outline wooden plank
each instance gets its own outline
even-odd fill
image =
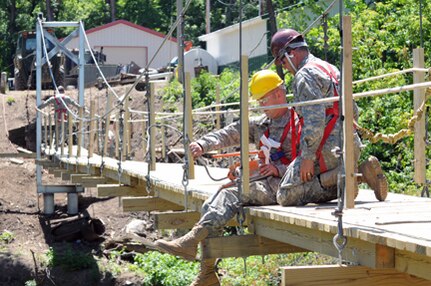
[[[422,118],[415,123],[414,128],[414,179],[416,183],[421,185],[425,184],[426,180],[426,152],[426,124],[425,120],[426,116],[422,116]],[[417,48],[413,50],[413,66],[416,68],[424,68],[424,48]],[[414,97],[413,95],[414,103],[414,111],[417,111],[422,104],[425,99],[425,88],[415,88],[414,91]],[[419,83],[424,82],[425,73],[417,71],[413,73],[413,83]]]
[[[121,175],[120,179],[120,183],[126,185],[130,186],[134,186],[138,185],[139,179],[135,177],[133,177],[128,174],[124,172]],[[115,182],[117,182],[119,181],[118,172],[117,170],[107,169],[109,168],[104,168],[103,171],[103,176],[111,179]]]
[[[150,128],[149,131],[149,139],[148,144],[150,145],[149,147],[150,157],[150,161],[149,168],[150,166],[150,171],[152,171],[156,170],[156,155],[155,151],[156,133],[155,134],[156,129],[154,128]],[[154,83],[150,83],[150,96],[148,100],[149,100],[149,112],[148,125],[149,127],[156,123],[155,118],[155,96],[156,92]]]
[[[426,257],[426,252],[422,255],[403,250],[395,249],[395,269],[402,272],[406,272],[412,275],[429,280],[431,280],[431,258],[429,252]]]
[[[54,177],[60,178],[61,177],[63,172],[68,171],[64,169],[55,169],[53,172]]]
[[[354,141],[353,115],[352,78],[352,45],[351,22],[351,16],[344,16],[342,20],[343,30],[343,78],[342,89],[343,100],[342,105],[344,118],[343,125],[343,132],[344,136],[343,145],[343,156],[345,171],[345,194],[344,192],[346,208],[354,208],[355,205],[354,200],[355,179],[354,160]]]
[[[170,202],[166,200],[155,197],[142,197],[138,198],[122,198],[123,211],[171,211],[169,210],[176,211],[183,210],[184,208],[183,206]]]
[[[242,84],[240,98],[241,96],[241,111],[240,115],[241,127],[240,145],[241,149],[241,169],[242,191],[246,196],[250,193],[250,189],[249,182],[250,184],[249,165],[249,121],[248,102],[249,98],[248,87],[248,70],[248,56],[244,55],[241,55],[241,80]]]
[[[95,115],[95,101],[93,98],[90,102],[90,117],[89,128],[90,132],[89,134],[88,153],[88,157],[91,158],[93,156],[95,139],[96,126]]]
[[[362,266],[319,265],[321,266],[296,266],[282,267],[282,285],[287,286],[325,286],[329,285],[346,286],[361,286],[365,285],[382,286],[389,286],[393,285],[402,286],[431,286],[431,281],[426,280],[415,277],[405,273],[399,272],[393,269],[374,269]]]
[[[311,229],[306,227],[289,224],[287,227],[286,223],[281,222],[268,219],[264,219],[252,216],[253,228],[255,234],[297,246],[312,251],[318,252],[335,257],[338,257],[338,252],[333,243],[333,238],[335,234],[316,229]],[[368,266],[374,268],[378,265],[377,261],[375,244],[366,242],[359,239],[349,238],[346,246],[342,254],[343,259],[362,265]]]
[[[62,172],[61,177],[62,180],[70,180],[71,176],[71,172],[69,171],[64,171],[66,172]]]
[[[81,178],[81,182],[82,186],[87,187],[97,187],[98,184],[104,184],[108,182],[108,179],[104,177],[96,176],[86,176],[88,177],[83,177]]]
[[[185,75],[185,103],[184,101],[185,107],[185,112],[184,116],[185,120],[185,128],[184,132],[186,133],[189,142],[193,142],[192,116],[192,102],[191,81],[191,77],[190,72],[186,72]],[[183,146],[187,149],[186,155],[187,153],[188,171],[188,179],[195,179],[195,175],[194,160],[192,155],[188,147],[189,146]]]
[[[141,185],[138,187],[133,187],[120,184],[104,184],[102,185],[97,185],[97,195],[100,197],[121,196],[143,196],[147,195],[147,193],[145,185]]]
[[[239,236],[217,237],[207,238],[202,245],[202,259],[216,258],[237,257],[245,257],[255,255],[264,255],[271,254],[290,253],[305,252],[307,250],[291,245],[256,235],[237,235]]]
[[[70,178],[71,182],[71,183],[75,184],[79,184],[82,183],[83,178],[86,177],[91,176],[88,174],[71,174]]]
[[[59,165],[59,163],[57,162],[55,162],[47,160],[37,160],[36,158],[35,163],[37,165],[39,165],[45,168],[52,167],[58,167]]]
[[[36,153],[5,153],[1,153],[0,156],[0,158],[36,158]]]
[[[178,211],[173,212],[154,213],[154,225],[156,229],[190,229],[199,221],[200,217],[200,213],[193,211],[184,211],[182,212]]]
[[[15,164],[20,165],[24,164],[24,161],[20,159],[12,158],[8,159],[10,160],[10,162]]]

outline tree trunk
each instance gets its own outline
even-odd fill
[[[53,21],[54,19],[52,7],[51,2],[51,0],[46,0],[46,5],[47,17],[47,21]]]
[[[116,19],[116,1],[114,0],[110,0],[111,16],[111,22],[114,22]]]

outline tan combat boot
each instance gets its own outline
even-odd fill
[[[200,264],[200,271],[198,275],[190,286],[218,286],[221,284],[220,283],[217,276],[215,272],[215,259],[205,259],[207,260],[202,260]]]
[[[196,224],[188,233],[181,237],[177,239],[171,241],[159,240],[155,241],[154,245],[162,252],[166,252],[170,254],[183,257],[184,259],[192,261],[196,259],[197,249],[197,244],[208,236],[208,229],[201,225]]]
[[[370,156],[367,161],[363,162],[359,167],[359,172],[362,173],[362,179],[360,176],[359,182],[368,184],[368,185],[374,192],[375,196],[379,201],[383,201],[386,199],[388,190],[388,184],[387,179],[383,172],[380,164],[377,158],[373,156]]]
[[[338,178],[338,174],[340,170],[341,167],[337,167],[337,168],[330,170],[324,173],[320,174],[320,182],[322,187],[325,188],[329,188],[337,185]],[[359,193],[358,184],[355,179],[355,183],[354,198],[355,198],[355,200]]]

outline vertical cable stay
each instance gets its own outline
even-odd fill
[[[347,243],[347,238],[343,232],[343,212],[345,201],[345,166],[343,156],[344,156],[342,146],[340,146],[337,150],[333,150],[339,158],[340,165],[342,167],[337,179],[337,191],[338,201],[336,209],[331,213],[338,219],[337,228],[337,234],[333,238],[333,243],[338,252],[338,261],[339,265],[342,265],[342,253]],[[340,19],[339,23],[340,31],[340,42],[341,46],[340,61],[340,67],[344,66],[343,65],[343,51],[344,53],[343,44],[343,1],[341,0],[339,2],[339,11]],[[344,69],[340,68],[339,95],[339,113],[340,115],[338,120],[342,121],[344,120],[343,107],[343,95],[344,95],[342,83],[343,83],[343,70]],[[339,142],[343,142],[344,135],[343,134],[343,128],[339,128]]]

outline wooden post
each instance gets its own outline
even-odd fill
[[[49,144],[48,139],[48,115],[47,115],[43,117],[44,119],[44,127],[45,125],[44,132],[44,136],[45,148],[49,147],[48,146],[48,142]]]
[[[148,144],[150,144],[150,156],[151,160],[150,165],[150,170],[152,171],[156,170],[156,159],[155,144],[156,138],[155,134],[155,130],[151,125],[155,124],[155,85],[152,81],[152,83],[150,83],[150,91],[149,106],[150,110],[149,111],[149,127],[151,127],[149,130],[149,140]]]
[[[143,120],[142,125],[142,146],[144,157],[144,161],[147,155],[147,139],[148,141],[147,134],[147,123],[148,121],[149,115],[148,113],[147,120],[147,121]]]
[[[425,151],[426,147],[425,138],[426,131],[425,130],[425,116],[421,116],[423,117],[415,123],[414,128],[414,179],[417,184],[424,185],[426,182],[426,155]],[[414,68],[424,68],[424,48],[417,48],[413,50],[413,64]],[[421,105],[425,99],[425,88],[415,88],[414,91],[414,111],[416,111]],[[424,82],[424,72],[415,71],[413,75],[413,80],[414,84]]]
[[[108,142],[108,137],[110,128],[111,120],[111,109],[113,101],[113,95],[109,94],[108,97],[106,108],[106,111],[109,111],[106,116],[105,125],[104,143],[104,145],[103,154],[106,155],[107,154]]]
[[[90,130],[89,135],[89,139],[88,156],[90,159],[93,155],[94,149],[94,141],[96,124],[95,117],[95,101],[94,99],[90,101],[90,117],[89,128]]]
[[[242,84],[241,89],[241,110],[240,114],[241,126],[241,149],[242,187],[242,191],[245,195],[249,195],[249,183],[250,179],[249,168],[249,119],[248,102],[249,98],[248,93],[248,56],[242,54],[241,65],[242,76],[241,80]]]
[[[119,154],[119,113],[117,113],[115,119],[115,151],[115,156],[118,160]]]
[[[129,104],[129,99],[128,97],[125,101],[125,109],[124,118],[123,137],[123,159],[127,159],[129,157],[130,153],[130,112],[129,108],[130,102]]]
[[[56,153],[59,147],[59,126],[58,121],[59,119],[58,114],[60,113],[55,112],[54,115],[55,132],[55,151]]]
[[[52,123],[52,119],[51,114],[48,114],[48,118],[49,134],[49,148],[50,150],[53,146],[53,138]]]
[[[163,126],[161,126],[160,131],[162,140],[161,145],[161,156],[165,162],[166,158],[166,144],[165,127]]]
[[[345,202],[346,208],[354,208],[355,171],[354,168],[354,137],[353,118],[352,73],[352,45],[351,22],[351,16],[343,16],[343,60],[342,75],[343,83],[342,81],[343,113],[344,116],[343,127],[344,140],[343,145],[343,155],[345,171]]]
[[[216,87],[216,109],[215,107],[216,115],[216,130],[222,129],[221,128],[221,120],[219,110],[220,112],[220,105],[219,107],[220,101],[220,83],[218,79]]]
[[[185,93],[187,106],[186,107],[184,116],[185,116],[186,131],[189,142],[193,142],[192,117],[192,101],[191,84],[191,80],[190,73],[186,71],[185,78]],[[188,174],[189,174],[188,178],[191,179],[195,179],[195,174],[194,161],[191,152],[189,151],[184,153],[187,154],[188,158],[187,159],[189,163],[188,166]],[[184,146],[184,148],[189,148],[188,146]]]
[[[66,137],[65,130],[64,118],[62,114],[62,118],[60,118],[61,122],[61,140],[60,155],[63,156],[64,154],[64,149]]]
[[[77,157],[79,158],[81,155],[81,151],[82,145],[81,147],[83,140],[83,107],[80,107],[79,110],[78,127],[78,132],[77,136],[78,140],[77,145],[78,143],[77,150]]]
[[[73,117],[71,113],[69,111],[68,118],[68,155],[69,157],[73,155],[72,153],[73,151],[72,146],[73,148]]]

